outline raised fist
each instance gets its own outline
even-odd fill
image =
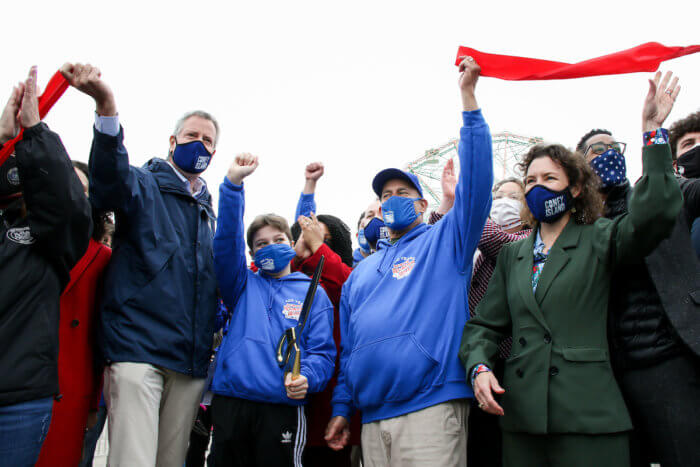
[[[84,65],[77,63],[73,64],[67,63],[61,67],[60,71],[72,87],[90,96],[95,100],[97,108],[97,113],[102,116],[112,116],[116,115],[116,104],[111,90],[101,78],[101,73],[99,69],[89,64]]]
[[[322,177],[324,173],[324,165],[320,162],[314,162],[307,165],[305,169],[305,179],[308,180],[318,181]]]
[[[248,153],[242,153],[235,156],[235,158],[228,171],[227,177],[230,182],[236,185],[241,185],[244,178],[254,172],[257,168],[259,164],[258,157]]]

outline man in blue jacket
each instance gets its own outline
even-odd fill
[[[219,220],[214,240],[214,263],[224,303],[232,312],[227,332],[218,351],[212,389],[215,395],[212,402],[213,432],[213,456],[216,467],[287,466],[300,467],[306,440],[306,421],[304,409],[308,394],[322,391],[332,376],[336,354],[332,333],[333,325],[333,306],[322,288],[318,288],[303,331],[297,338],[302,351],[300,376],[294,380],[279,367],[276,352],[279,339],[287,328],[297,327],[310,278],[301,272],[292,273],[290,262],[296,256],[291,243],[291,233],[287,222],[283,217],[272,214],[258,216],[249,227],[246,237],[250,253],[259,271],[255,274],[247,267],[243,221],[244,209],[243,179],[258,167],[257,157],[247,154],[237,155],[220,187]]]
[[[116,216],[113,254],[105,276],[104,294],[101,301],[99,340],[106,367],[104,392],[108,407],[110,450],[108,464],[112,466],[180,466],[184,463],[189,435],[203,390],[212,347],[217,301],[212,245],[215,218],[206,184],[200,177],[214,154],[219,132],[217,123],[211,115],[200,111],[187,114],[178,122],[171,137],[168,160],[153,158],[142,168],[130,167],[112,92],[102,80],[98,69],[89,65],[67,64],[61,70],[71,85],[95,99],[96,117],[90,160],[90,201],[96,209],[114,211]]]
[[[390,231],[390,241],[379,241],[378,251],[360,262],[344,285],[341,300],[341,364],[333,399],[333,417],[329,423],[326,438],[332,448],[341,449],[350,437],[347,422],[354,409],[361,409],[363,417],[362,442],[365,466],[425,465],[436,466],[466,466],[466,438],[467,399],[473,397],[457,356],[462,328],[468,317],[467,301],[473,256],[490,209],[493,177],[491,135],[476,102],[474,90],[480,69],[470,57],[460,64],[460,85],[464,110],[459,151],[461,170],[453,209],[435,226],[424,225],[423,216],[428,206],[415,175],[395,169],[382,170],[373,180],[373,188],[380,200],[383,219]]]

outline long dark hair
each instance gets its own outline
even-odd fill
[[[97,210],[93,206],[92,211],[92,218],[93,224],[92,239],[100,243],[106,235],[113,236],[115,230],[114,213],[110,211]],[[89,170],[88,165],[81,161],[71,160],[73,167],[84,173],[85,177],[89,180]]]
[[[331,239],[328,243],[332,251],[339,255],[343,263],[351,267],[353,262],[352,256],[353,252],[352,247],[351,232],[348,226],[340,219],[331,215],[317,215],[318,221],[326,225],[330,233]],[[301,228],[297,221],[291,227],[292,238],[296,242],[301,234]]]
[[[603,202],[600,192],[600,180],[582,155],[571,151],[559,144],[551,144],[547,145],[539,144],[531,148],[518,165],[522,173],[524,183],[527,176],[527,170],[534,160],[541,157],[548,157],[564,170],[568,178],[570,187],[578,186],[582,192],[574,200],[574,208],[571,213],[575,221],[580,224],[591,224],[601,217],[603,212]],[[531,226],[537,226],[537,222],[525,202],[520,218]]]

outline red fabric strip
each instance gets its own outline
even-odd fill
[[[43,93],[38,99],[39,113],[41,120],[45,117],[50,109],[63,94],[69,86],[69,84],[60,72],[57,71],[48,82],[46,88]],[[16,137],[4,144],[0,151],[0,165],[3,164],[13,151],[15,146],[23,137],[23,129]]]
[[[659,43],[649,42],[630,49],[572,64],[531,58],[484,53],[468,47],[459,47],[456,63],[457,66],[465,56],[472,56],[480,66],[482,76],[499,78],[505,80],[535,80],[568,79],[595,76],[642,72],[652,72],[657,70],[661,62],[689,54],[700,52],[700,45],[695,45],[684,47],[667,47]]]

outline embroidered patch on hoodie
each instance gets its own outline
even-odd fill
[[[301,311],[303,305],[301,301],[294,299],[287,299],[283,308],[283,315],[288,319],[296,320],[298,321]]]
[[[399,280],[404,278],[408,276],[411,272],[415,265],[415,257],[401,257],[394,261],[392,268],[392,275],[395,279]]]

